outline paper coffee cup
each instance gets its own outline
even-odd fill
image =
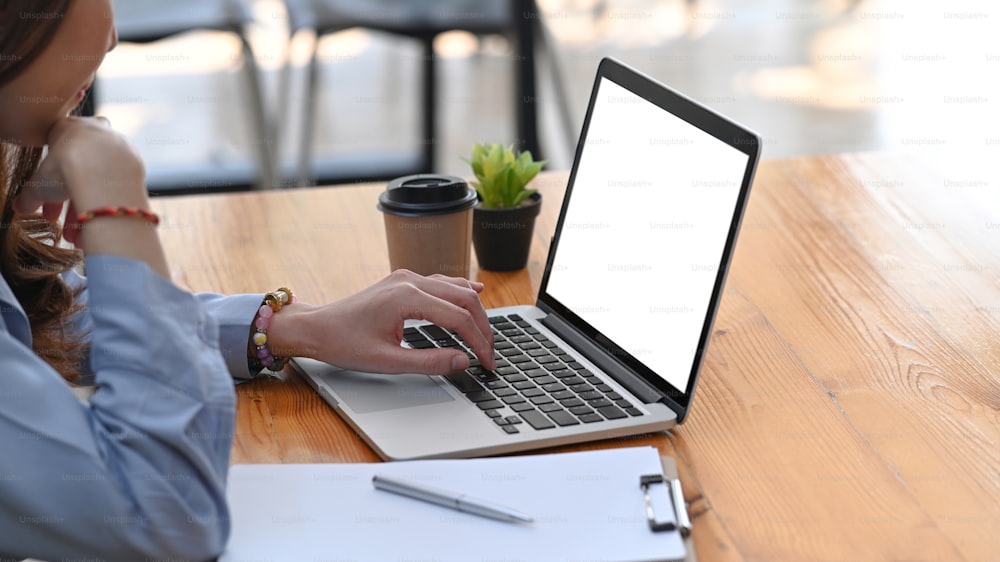
[[[404,268],[423,275],[438,274],[468,278],[470,271],[470,257],[473,208],[477,199],[476,193],[462,178],[433,174],[420,174],[393,179],[380,195],[377,208],[383,213],[391,271]]]

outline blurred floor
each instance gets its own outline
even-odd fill
[[[776,0],[692,2],[681,0],[538,0],[569,89],[570,138],[578,133],[597,63],[604,56],[615,57],[758,131],[763,138],[765,159],[877,149],[924,151],[954,150],[996,158],[1000,153],[998,72],[1000,68],[1000,9],[975,0],[938,3],[866,0]],[[243,82],[237,71],[239,43],[222,34],[200,32],[149,46],[120,45],[102,67],[98,110],[127,134],[146,160],[151,176],[159,170],[211,165],[244,168],[251,166],[254,140],[242,110]],[[320,54],[324,70],[316,143],[318,158],[377,150],[407,150],[417,137],[416,91],[419,49],[403,40],[352,29],[322,40]],[[502,38],[479,38],[454,32],[439,39],[442,123],[437,172],[470,175],[462,159],[476,141],[510,142],[514,139],[509,47]],[[252,34],[271,104],[276,101],[285,29],[284,13],[279,0],[254,0],[259,23]],[[541,140],[550,169],[568,169],[572,157],[556,107],[548,71],[539,76]],[[298,64],[290,92],[293,103],[298,97],[304,59],[301,41],[291,55]],[[298,119],[282,115],[283,139],[297,138]],[[283,167],[293,166],[292,145],[282,143]]]

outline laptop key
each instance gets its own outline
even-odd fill
[[[584,414],[580,416],[580,420],[586,423],[591,423],[604,421],[603,417],[595,413],[589,414]]]
[[[447,375],[444,377],[461,392],[466,393],[482,391],[483,388],[472,376],[465,372],[460,372]]]
[[[548,413],[548,416],[560,426],[565,426],[578,425],[580,422],[570,413],[563,410],[559,410]]]
[[[511,405],[510,408],[515,412],[521,412],[529,410],[534,410],[534,406],[527,402],[522,402],[524,403],[519,403]]]
[[[510,423],[506,418],[496,417],[498,418],[494,418],[494,422],[499,426],[509,425]]]
[[[558,391],[553,391],[551,395],[554,398],[561,401],[566,400],[573,399],[575,398],[575,394],[568,390],[564,390]]]
[[[477,402],[476,405],[482,410],[493,410],[503,408],[505,405],[498,400],[488,400],[490,401]]]
[[[546,404],[543,404],[538,407],[541,411],[546,413],[563,409],[561,405],[557,403],[550,403]]]
[[[412,348],[417,349],[426,349],[435,347],[434,343],[426,339],[421,339],[423,340],[418,340],[407,342]]]
[[[492,317],[488,317],[488,322],[491,324],[497,324],[501,323],[508,322],[507,318],[503,316],[496,316]]]
[[[533,409],[524,411],[519,414],[524,420],[536,430],[540,430],[554,428],[555,424],[543,414],[537,410]]]
[[[599,399],[592,400],[588,402],[589,406],[596,408],[601,408],[607,406],[611,406],[612,402],[604,398],[597,398]]]
[[[623,400],[623,396],[616,392],[608,392],[606,397],[610,400],[617,401]]]
[[[535,357],[535,361],[542,365],[554,363],[559,361],[559,358],[549,354],[545,354],[547,355]]]
[[[403,337],[403,341],[409,342],[417,340],[426,340],[426,337],[422,334],[414,327],[404,328]]]
[[[635,417],[643,415],[642,411],[634,407],[628,407],[623,410],[631,416]]]
[[[524,317],[516,313],[512,313],[514,314],[510,314],[505,318],[507,318],[511,321],[522,321]]]
[[[504,387],[506,388],[502,388],[494,390],[494,394],[498,397],[512,396],[518,394],[517,390],[509,387]]]
[[[528,377],[520,373],[517,373],[509,375],[505,375],[504,378],[508,383],[514,383],[528,381]]]
[[[554,393],[561,392],[567,390],[564,386],[557,382],[551,382],[553,383],[541,384],[542,388],[547,392]]]
[[[484,370],[475,376],[475,378],[481,383],[486,384],[490,382],[501,380],[494,372]]]
[[[496,372],[501,375],[511,375],[516,374],[519,372],[517,368],[512,366],[507,366],[503,367],[496,368]]]
[[[486,386],[488,389],[495,390],[506,388],[509,386],[502,380],[499,379],[486,383]]]
[[[570,408],[569,411],[575,415],[580,416],[593,413],[595,412],[592,409],[585,405],[581,406],[578,406]]]
[[[557,381],[554,377],[550,376],[539,377],[534,379],[535,384],[544,385],[555,383],[557,383]]]
[[[500,412],[498,410],[494,409],[492,410],[485,410],[484,412],[488,417],[493,418],[497,418],[501,416]]]
[[[536,388],[535,384],[530,381],[522,381],[513,383],[513,387],[519,390],[524,390],[532,388]]]
[[[483,390],[466,393],[466,397],[475,402],[482,402],[495,399],[494,397],[490,392]]]
[[[547,363],[542,366],[547,370],[554,374],[555,372],[562,371],[566,371],[566,366],[561,362],[557,361],[555,362]],[[566,376],[569,376],[568,371]]]
[[[540,370],[540,366],[533,361],[529,360],[518,364],[515,366],[523,372],[531,371]]]
[[[570,368],[576,371],[578,371],[584,369],[583,365],[576,361],[572,361],[567,363]]]
[[[440,340],[453,340],[451,334],[439,326],[432,324],[421,326],[424,333],[428,335],[433,340],[439,341]]]
[[[526,402],[526,398],[518,394],[513,395],[505,396],[500,399],[506,404],[511,405]]]
[[[518,428],[516,426],[512,425],[505,425],[500,427],[508,434],[516,434],[520,432]]]
[[[543,395],[532,397],[530,398],[530,402],[536,405],[540,405],[544,404],[553,403],[554,402],[553,398],[545,394],[541,394]]]
[[[564,407],[569,408],[586,405],[584,401],[578,398],[571,398],[573,399],[561,400],[561,403]]]
[[[523,420],[518,416],[507,416],[505,419],[511,424],[519,424],[523,423]]]
[[[612,406],[607,406],[597,409],[603,416],[611,420],[616,419],[620,419],[628,416],[621,410],[615,406],[611,405]]]
[[[534,397],[546,395],[544,390],[537,388],[530,388],[532,389],[527,389],[522,392],[522,395],[528,398],[532,398]]]
[[[579,393],[579,397],[584,400],[591,401],[595,401],[599,399],[604,400],[605,404],[602,405],[611,405],[611,402],[604,399],[603,394],[595,390],[588,391]]]
[[[545,376],[547,375],[547,372],[542,369],[531,369],[529,370],[525,370],[524,373],[527,376],[533,378]]]

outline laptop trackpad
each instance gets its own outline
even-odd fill
[[[344,370],[326,375],[329,386],[335,390],[335,395],[357,413],[367,413],[453,401],[454,399],[429,376],[413,374],[396,375],[374,374]]]

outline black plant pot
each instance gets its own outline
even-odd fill
[[[512,209],[483,209],[478,206],[474,208],[472,238],[480,269],[495,271],[511,271],[524,268],[527,262],[535,223],[540,210],[542,198],[540,193],[535,193],[520,206]]]

